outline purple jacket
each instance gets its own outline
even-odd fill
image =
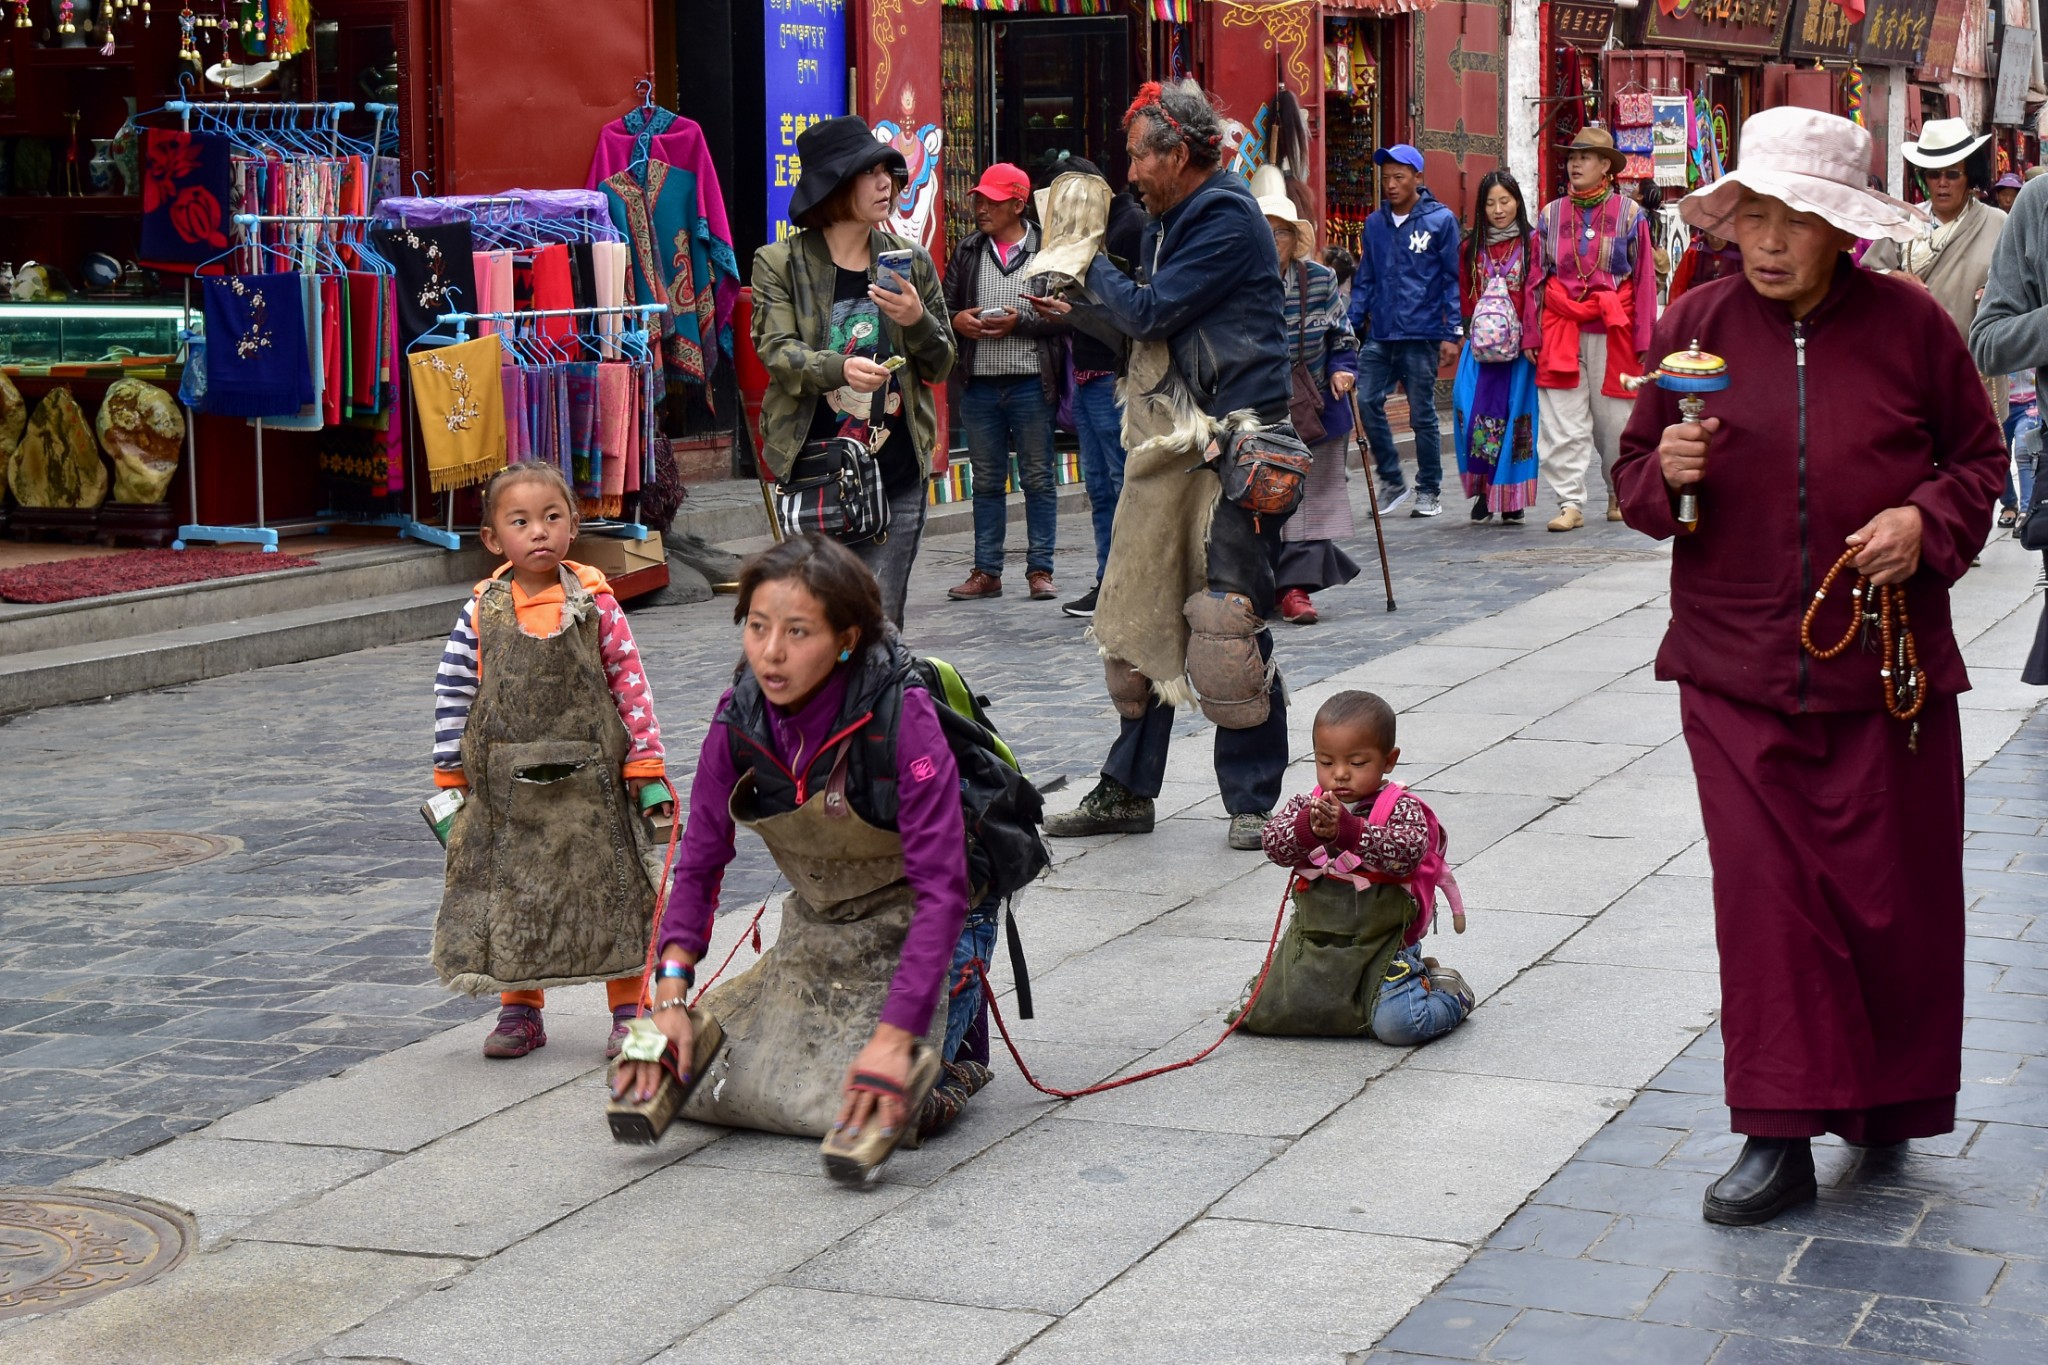
[[[917,903],[880,1021],[919,1035],[928,1027],[967,915],[965,835],[956,766],[929,697],[921,688],[907,687],[895,745],[899,808],[898,819],[907,876]],[[677,856],[671,896],[661,924],[662,950],[673,946],[700,958],[708,942],[725,869],[734,856],[736,831],[729,804],[737,778],[727,726],[715,721],[707,732],[691,784],[688,819]],[[852,673],[841,666],[816,696],[793,716],[767,705],[771,734],[778,755],[814,754],[832,734]],[[731,696],[728,691],[714,714],[722,712]]]

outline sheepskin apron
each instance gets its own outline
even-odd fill
[[[776,940],[746,972],[707,991],[702,1004],[719,1022],[729,1040],[693,1093],[683,1115],[701,1122],[809,1137],[823,1137],[841,1106],[848,1065],[871,1038],[886,1000],[915,907],[915,896],[906,876],[900,835],[865,823],[845,799],[843,760],[823,790],[792,811],[762,816],[755,807],[752,774],[743,775],[730,800],[734,821],[760,836],[789,885]],[[942,1047],[946,1012],[939,1007],[924,1037],[928,1046]]]
[[[1123,437],[1127,453],[1123,487],[1115,513],[1110,551],[1091,631],[1104,657],[1129,662],[1164,703],[1185,707],[1196,700],[1185,676],[1189,628],[1183,609],[1188,598],[1207,587],[1207,541],[1222,486],[1214,470],[1204,467],[1212,427],[1174,371],[1166,342],[1134,344],[1117,394],[1125,406]]]
[[[536,639],[518,626],[508,577],[494,580],[480,592],[476,610],[480,681],[460,749],[470,791],[449,832],[443,902],[435,927],[431,962],[445,985],[468,994],[548,988],[634,975],[643,968],[661,866],[646,826],[628,797],[621,771],[631,743],[602,670],[596,600],[566,569],[561,626],[553,636]]]
[[[1292,1036],[1370,1036],[1372,1018],[1387,970],[1416,911],[1416,901],[1401,885],[1377,884],[1360,889],[1337,877],[1296,880],[1293,912],[1274,953],[1264,986],[1241,1028],[1252,1033]]]

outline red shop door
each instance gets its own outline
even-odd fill
[[[1478,0],[1446,0],[1424,14],[1413,16],[1421,31],[1415,68],[1416,86],[1421,92],[1422,114],[1415,141],[1426,159],[1425,180],[1434,195],[1457,213],[1462,224],[1470,222],[1479,179],[1502,163],[1501,81],[1503,60],[1500,44],[1501,21],[1499,5]]]

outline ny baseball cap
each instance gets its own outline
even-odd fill
[[[1396,144],[1375,150],[1374,161],[1376,165],[1383,165],[1389,162],[1397,162],[1420,172],[1424,171],[1424,163],[1422,155],[1414,146],[1407,144]]]
[[[1009,163],[996,163],[986,169],[972,192],[993,201],[1015,200],[1021,202],[1029,199],[1031,191],[1029,177],[1020,167]]]

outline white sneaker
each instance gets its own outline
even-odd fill
[[[1380,510],[1383,515],[1388,515],[1407,503],[1413,495],[1413,491],[1405,485],[1397,486],[1390,485],[1383,481],[1380,486]]]
[[[1415,518],[1427,518],[1439,516],[1443,512],[1438,494],[1424,492],[1417,495],[1415,505],[1409,516]]]

